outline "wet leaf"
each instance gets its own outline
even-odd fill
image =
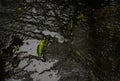
[[[47,36],[45,39],[45,40],[40,41],[40,42],[37,48],[37,52],[39,57],[42,58],[43,57],[43,53],[44,53],[48,45],[48,44],[50,37],[51,36]]]
[[[80,19],[84,17],[84,16],[81,12],[80,15],[79,14],[77,18]]]
[[[68,22],[68,27],[67,28],[69,31],[72,30],[73,26],[73,20],[70,20],[69,24]]]
[[[72,48],[69,48],[70,53],[70,57],[73,58],[76,62],[80,62],[82,57],[81,56],[80,52],[79,51]]]
[[[77,57],[81,57],[79,56],[81,55],[79,51],[74,49],[71,49],[71,50]]]
[[[44,50],[46,50],[46,48],[47,48],[50,37],[51,36],[47,36],[45,39],[44,44]]]
[[[92,70],[90,70],[90,74],[92,81],[97,81],[95,76]]]
[[[18,45],[13,45],[12,48],[13,46],[13,50],[14,52],[19,50],[20,46]]]
[[[23,9],[20,7],[16,10],[21,11]]]
[[[81,15],[78,15],[77,19],[82,20],[85,18],[84,14],[82,13],[79,14]]]
[[[40,41],[40,42],[37,48],[37,52],[39,57],[42,57],[43,56],[44,44],[44,40]]]

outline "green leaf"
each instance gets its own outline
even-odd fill
[[[40,42],[37,48],[37,52],[39,57],[42,57],[43,56],[44,44],[44,40],[40,41]]]
[[[44,53],[48,45],[48,44],[50,37],[51,36],[46,36],[45,40],[40,41],[39,45],[38,43],[37,52],[39,57],[42,58],[43,57],[43,53]]]
[[[45,38],[44,45],[44,50],[46,50],[46,48],[47,48],[50,37],[49,35]]]
[[[14,52],[19,50],[20,46],[18,45],[13,45],[12,48],[13,46],[13,50]]]
[[[73,21],[72,18],[68,24],[68,27],[67,28],[69,31],[72,30],[73,26]]]

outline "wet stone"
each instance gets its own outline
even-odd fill
[[[79,14],[74,11],[75,7],[76,9],[75,5],[66,5],[61,2],[57,1],[54,2],[50,0],[51,1],[41,0],[37,0],[37,2],[33,0],[24,0],[24,2],[14,3],[10,3],[13,5],[8,5],[7,7],[3,7],[0,5],[0,43],[0,77],[1,81],[97,81],[94,79],[99,79],[98,81],[118,81],[119,73],[120,72],[119,65],[119,56],[120,36],[119,38],[120,30],[119,18],[120,11],[119,13],[120,6],[109,6],[99,9],[95,10],[91,10],[83,9],[85,17],[84,21],[75,20],[74,24],[69,22],[76,17],[74,14]],[[37,51],[37,47],[40,41],[45,39],[48,35],[51,37],[48,44],[46,51],[44,52],[44,56],[46,61],[44,63],[38,56]],[[69,23],[74,27],[69,32],[66,28]]]

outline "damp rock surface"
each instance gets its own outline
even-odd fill
[[[118,4],[111,6],[107,6],[97,9],[89,9],[88,7],[84,8],[82,4],[82,9],[75,10],[78,8],[74,5],[68,5],[64,0],[58,1],[36,0],[38,1],[30,0],[24,0],[24,2],[20,1],[9,4],[11,5],[5,4],[9,6],[4,6],[0,5],[0,63],[0,77],[1,81],[119,81],[120,71],[120,66],[119,64],[120,58],[119,52],[120,54],[120,36],[119,38],[120,32],[120,5]],[[46,36],[50,36],[50,40],[49,40],[47,48],[44,53],[45,62],[38,57],[37,51],[37,47],[40,41],[44,40]]]

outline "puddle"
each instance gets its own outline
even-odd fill
[[[38,56],[37,51],[37,47],[40,41],[41,40],[33,39],[30,39],[22,41],[25,43],[20,47],[19,51],[16,52],[20,52],[23,51],[27,52],[27,54],[31,55]]]
[[[25,69],[30,69],[30,71],[33,67],[34,68],[33,66],[35,66],[35,72],[36,71],[38,71],[30,76],[33,78],[33,81],[40,81],[38,80],[43,81],[58,81],[60,77],[60,76],[57,75],[58,71],[57,70],[55,71],[54,69],[54,71],[50,68],[53,67],[53,65],[59,60],[54,60],[56,61],[50,62],[51,61],[44,63],[36,62],[36,64],[27,68]],[[35,63],[34,60],[33,62]]]
[[[57,32],[51,32],[47,30],[45,30],[41,32],[45,35],[50,35],[52,37],[57,38],[59,43],[62,43],[67,41],[67,39],[63,38],[65,37],[61,35]]]
[[[38,33],[43,32],[41,33],[45,35],[49,35],[53,38],[56,38],[58,42],[58,43],[62,43],[67,42],[67,39],[58,32],[48,31],[50,30],[45,30],[41,31],[36,29],[34,32]]]
[[[23,43],[24,43],[16,53],[17,54],[19,53],[18,57],[20,60],[20,61],[17,67],[14,68],[11,75],[11,78],[6,79],[6,81],[27,81],[28,78],[31,81],[58,81],[60,77],[60,76],[57,75],[58,71],[56,70],[54,70],[52,69],[57,62],[59,62],[59,60],[52,58],[46,61],[47,62],[43,62],[40,60],[35,58],[38,58],[37,51],[37,45],[38,45],[40,40],[32,39],[26,39],[28,40],[24,40]],[[8,67],[10,68],[13,66],[11,65]],[[28,57],[31,56],[33,57]],[[13,56],[15,56],[14,54]]]
[[[27,79],[30,79],[30,81],[32,80],[33,81],[55,81],[59,80],[60,76],[57,75],[58,71],[57,70],[53,70],[51,69],[54,65],[54,64],[58,62],[58,60],[50,60],[46,62],[42,62],[34,59],[29,60],[32,61],[28,64],[29,61],[27,60],[29,59],[25,59],[21,61],[16,69],[18,69],[15,71],[20,70],[22,71],[18,72],[17,73],[17,74],[13,76],[17,78],[14,78],[6,79],[6,81],[27,81]],[[21,73],[24,71],[26,73]],[[27,74],[27,78],[26,76]],[[20,78],[21,77],[23,78]]]

